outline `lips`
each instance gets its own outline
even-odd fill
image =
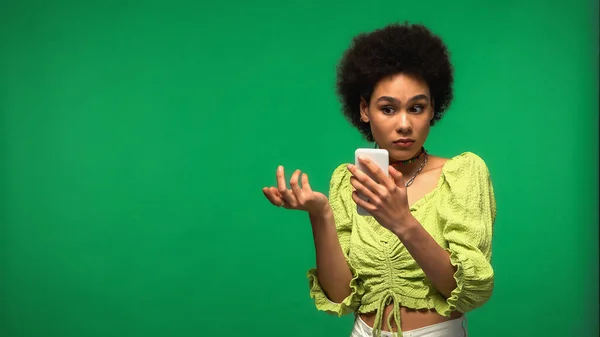
[[[405,138],[401,139],[399,139],[393,142],[397,147],[407,148],[413,145],[415,141],[411,139]]]
[[[414,143],[415,141],[411,139],[406,138],[402,138],[402,139],[395,140],[394,143]]]

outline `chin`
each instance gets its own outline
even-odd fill
[[[414,145],[409,148],[389,148],[387,149],[391,158],[398,161],[402,161],[410,159],[416,156],[419,152],[421,148],[421,146],[414,146]]]

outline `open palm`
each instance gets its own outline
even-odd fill
[[[315,214],[324,210],[328,204],[328,198],[322,193],[313,191],[310,186],[307,174],[297,170],[292,175],[290,181],[290,190],[286,184],[284,170],[283,166],[279,166],[276,172],[277,187],[272,186],[263,188],[262,191],[266,197],[273,205],[286,208],[306,211],[310,214]],[[300,175],[302,176],[300,180]]]

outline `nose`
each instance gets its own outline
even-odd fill
[[[410,119],[407,113],[405,112],[401,112],[396,115],[396,129],[397,133],[402,134],[410,134],[412,131],[412,124]]]

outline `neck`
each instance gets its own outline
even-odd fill
[[[413,157],[407,160],[392,160],[390,163],[394,168],[400,172],[405,176],[410,175],[415,172],[418,168],[423,162],[426,154],[426,150],[422,147],[421,150]]]
[[[403,176],[411,176],[418,168],[422,163],[423,162],[423,158],[421,158],[421,159],[409,164],[397,165],[392,164],[392,165],[397,171],[401,172]]]

